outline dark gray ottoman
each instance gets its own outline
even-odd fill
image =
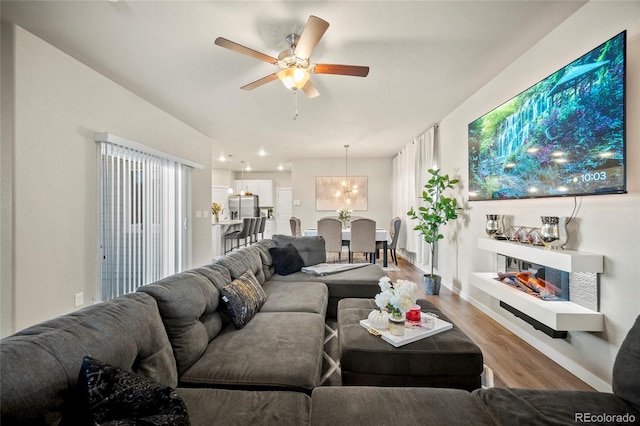
[[[453,329],[438,334],[397,348],[378,337],[372,335],[358,323],[361,319],[366,319],[370,311],[377,308],[374,301],[370,299],[341,299],[338,305],[338,333],[342,381],[343,385],[417,387],[415,386],[456,388],[471,391],[481,387],[481,376],[483,369],[483,357],[480,348],[474,343],[454,324]],[[443,320],[452,322],[432,304],[425,300],[417,300],[423,311],[435,313]]]

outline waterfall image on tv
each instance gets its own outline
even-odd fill
[[[625,74],[626,32],[622,32],[485,115],[470,123],[468,128],[469,148],[469,200],[484,200],[622,193],[626,193],[625,150]]]

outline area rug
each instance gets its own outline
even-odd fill
[[[323,358],[323,366],[321,382],[321,386],[342,386],[342,381],[339,357],[339,348],[337,322],[335,319],[327,319],[325,325],[325,334]],[[489,388],[494,387],[494,377],[493,370],[484,363],[484,369],[481,377],[482,383],[482,388]]]
[[[395,265],[390,264],[386,267],[382,267],[383,271],[388,272],[396,272],[400,271],[400,268]]]

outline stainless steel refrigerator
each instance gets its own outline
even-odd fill
[[[248,217],[259,217],[260,215],[259,199],[257,195],[245,196],[234,195],[229,197],[229,203],[230,219],[235,220],[242,219]]]

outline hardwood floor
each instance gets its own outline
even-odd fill
[[[438,296],[427,296],[422,286],[422,272],[403,259],[398,257],[400,271],[388,271],[387,274],[392,280],[405,279],[415,282],[419,287],[422,295],[420,297],[428,300],[441,310],[481,348],[485,362],[494,372],[494,383],[496,387],[506,387],[565,390],[582,390],[593,391],[594,389],[512,333],[465,300],[443,287]]]

